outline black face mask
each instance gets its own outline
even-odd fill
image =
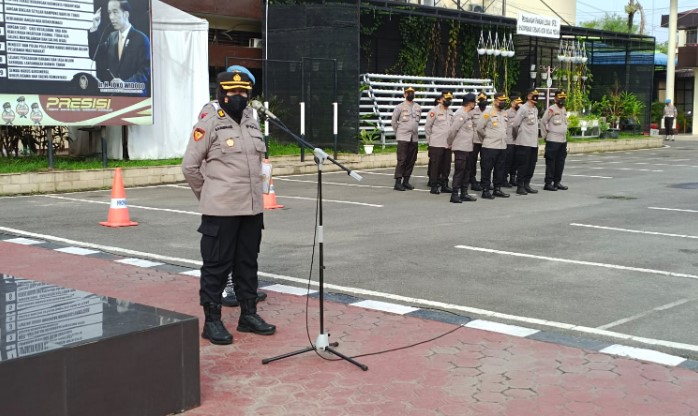
[[[536,102],[537,102],[539,97],[536,95],[531,97],[531,101]]]
[[[407,94],[406,98],[408,102],[409,100],[410,102],[414,100],[414,96],[415,97],[413,93],[409,93],[411,94]]]
[[[506,102],[499,102],[498,104],[497,102],[497,107],[501,110],[505,109],[506,107]]]
[[[519,110],[520,106],[520,105],[517,104],[514,108],[515,110]]]
[[[487,103],[485,102],[480,102],[479,104],[478,102],[478,106],[482,112],[483,111],[486,109],[487,105]]]
[[[444,100],[442,103],[443,106],[445,107],[449,107],[452,103],[452,101],[450,100]]]
[[[226,113],[232,117],[237,118],[241,118],[243,110],[247,107],[247,98],[240,95],[234,95],[232,96],[226,96],[219,103],[221,107]]]
[[[559,107],[565,107],[566,101],[567,100],[557,100],[556,103]]]

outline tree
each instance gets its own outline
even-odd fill
[[[628,33],[627,19],[617,14],[612,14],[606,13],[603,17],[589,21],[579,23],[582,27],[609,31],[613,32]],[[630,33],[638,33],[638,25],[633,25]]]
[[[656,51],[666,54],[668,53],[668,41],[664,41],[666,42],[657,43],[656,46]]]

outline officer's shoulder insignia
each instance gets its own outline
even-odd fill
[[[199,127],[196,127],[193,132],[192,137],[195,140],[193,141],[198,141],[202,139],[205,135],[205,130]]]
[[[201,112],[199,116],[199,119],[202,119],[206,117],[209,114],[205,112]]]
[[[551,107],[548,111],[550,114],[554,113],[554,111]]]
[[[217,113],[219,117],[225,117],[225,112],[221,109],[219,109]]]
[[[435,115],[436,114],[432,111],[431,113],[430,111],[429,117],[433,118]]]
[[[485,118],[489,118],[489,113],[486,113],[482,116]]]

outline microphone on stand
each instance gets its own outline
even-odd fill
[[[248,105],[259,113],[267,116],[268,118],[273,119],[278,121],[279,120],[277,116],[276,116],[259,101],[257,100],[251,100]]]

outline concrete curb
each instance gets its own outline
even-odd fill
[[[17,174],[0,174],[0,195],[12,195],[80,191],[111,188],[114,168],[96,170],[54,171]],[[155,167],[127,168],[122,169],[125,187],[153,185],[175,183],[184,181],[180,166],[153,166]],[[645,139],[632,139],[600,140],[592,142],[577,142],[568,144],[569,153],[587,153],[620,151],[662,147],[663,141],[661,137],[649,137]],[[395,167],[396,160],[395,153],[368,155],[356,154],[338,156],[338,161],[353,170]],[[316,173],[316,168],[312,155],[306,155],[306,162],[300,162],[298,156],[272,157],[273,174],[277,176]],[[428,162],[428,156],[426,152],[420,152],[416,163],[425,166]],[[336,171],[340,168],[327,162],[323,171]],[[544,146],[539,146],[539,157],[543,155]]]

